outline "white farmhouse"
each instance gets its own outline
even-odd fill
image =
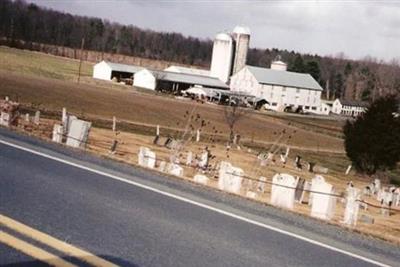
[[[115,63],[110,62],[106,61],[101,61],[94,66],[93,71],[93,78],[110,81],[114,78],[118,79],[117,80],[133,78],[133,75],[137,72],[143,69],[142,67],[130,65]]]
[[[231,77],[230,88],[233,91],[245,92],[260,98],[264,98],[268,103],[267,108],[278,111],[282,111],[287,107],[291,107],[300,108],[308,112],[318,113],[321,109],[321,96],[322,88],[318,83],[311,75],[286,71],[286,64],[280,61],[276,61],[271,64],[271,69],[251,66],[246,66]]]
[[[365,112],[368,107],[368,103],[367,102],[357,101],[353,101],[341,99],[336,99],[333,103],[332,108],[332,112],[336,114],[347,116],[351,116],[355,117]]]

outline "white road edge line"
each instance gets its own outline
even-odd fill
[[[151,191],[200,207],[225,215],[239,220],[271,230],[285,235],[293,237],[318,246],[337,252],[353,257],[378,266],[387,267],[391,267],[391,266],[348,251],[328,245],[323,243],[297,234],[284,230],[253,220],[249,219],[233,213],[216,208],[206,204],[201,203],[161,190],[136,182],[111,174],[85,166],[66,160],[40,152],[35,151],[31,149],[5,141],[0,138],[0,143],[21,150],[40,156],[78,168],[107,177]]]

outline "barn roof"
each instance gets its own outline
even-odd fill
[[[123,64],[119,63],[115,63],[107,61],[103,61],[114,71],[131,73],[135,73],[139,71],[144,69],[143,67],[132,65]]]
[[[200,85],[208,87],[213,87],[217,88],[230,89],[227,85],[217,78],[199,75],[187,74],[183,73],[179,73],[164,71],[155,71],[149,70],[158,80],[174,82],[181,83],[197,85]]]
[[[340,103],[345,106],[359,107],[363,107],[365,108],[369,106],[368,102],[359,101],[351,100],[339,99]]]
[[[257,81],[262,84],[267,84],[299,88],[304,88],[314,90],[323,90],[317,81],[309,74],[292,72],[258,67],[248,65],[247,67],[249,71],[253,74]]]
[[[172,65],[163,71],[176,72],[170,69],[175,69],[180,73],[198,75],[204,76],[208,76],[210,75],[210,71],[209,70],[193,68]]]

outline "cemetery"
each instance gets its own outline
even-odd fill
[[[120,130],[118,120],[115,116],[109,119],[109,127],[99,128],[93,127],[92,123],[74,114],[70,114],[66,108],[61,109],[58,119],[44,118],[39,110],[32,113],[20,113],[18,103],[8,99],[0,100],[2,125],[13,130],[34,135],[44,140],[113,159],[161,173],[168,179],[177,178],[202,186],[210,187],[279,208],[309,216],[327,223],[342,226],[348,229],[399,244],[400,237],[397,233],[400,229],[400,188],[386,184],[378,179],[368,180],[357,175],[349,165],[338,168],[331,168],[290,145],[290,138],[297,133],[284,130],[277,134],[271,145],[261,149],[254,148],[241,143],[241,137],[236,134],[232,142],[219,141],[217,137],[218,129],[215,129],[215,135],[205,134],[205,129],[214,127],[211,122],[206,121],[197,114],[195,108],[183,114],[185,122],[184,131],[172,134],[159,125],[154,128],[153,135],[127,132]],[[8,124],[4,124],[5,118],[11,118]]]

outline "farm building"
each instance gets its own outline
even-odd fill
[[[193,68],[179,66],[175,66],[173,65],[163,70],[165,71],[177,73],[190,74],[195,75],[206,76],[210,76],[210,71],[208,70]]]
[[[281,61],[274,61],[271,65],[271,69],[251,66],[247,65],[231,77],[230,89],[233,91],[239,91],[248,93],[257,97],[262,98],[269,102],[267,108],[278,111],[284,111],[287,107],[295,108],[299,108],[307,112],[318,113],[321,109],[321,96],[322,88],[314,78],[309,74],[290,72],[286,70],[286,64]]]
[[[336,114],[355,117],[365,112],[368,106],[367,102],[358,101],[354,101],[341,99],[336,99],[333,103],[332,108],[332,112]]]
[[[144,69],[134,74],[134,79],[133,86],[140,87],[153,90],[169,92],[179,92],[194,86],[211,87],[209,88],[223,89],[227,90],[230,88],[224,83],[216,78],[204,76],[166,71],[156,71]]]
[[[139,71],[143,69],[142,67],[130,65],[115,63],[110,62],[106,61],[102,61],[100,62],[94,66],[93,73],[93,78],[105,80],[109,81],[115,78],[118,82],[124,79],[132,79],[134,74]]]

